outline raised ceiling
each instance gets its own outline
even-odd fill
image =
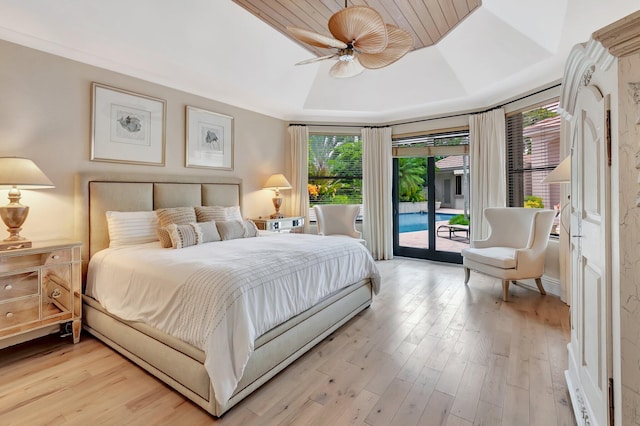
[[[0,39],[5,40],[187,92],[224,103],[289,121],[306,122],[377,124],[484,109],[561,80],[566,58],[574,45],[588,40],[592,32],[637,10],[640,0],[538,0],[534,3],[510,0],[486,0],[434,45],[412,51],[390,66],[377,70],[368,70],[353,79],[334,79],[329,76],[330,60],[297,67],[293,64],[310,58],[309,51],[231,0],[184,0],[178,1],[132,0],[1,0],[0,5]],[[426,4],[435,0],[378,0],[371,6],[392,16],[396,6]],[[293,0],[271,0],[263,2],[274,6],[292,4]],[[139,90],[134,81],[123,89]],[[334,0],[336,10],[344,4]],[[305,0],[309,6],[317,0]]]
[[[406,31],[414,38],[414,49],[418,49],[436,44],[441,39],[472,12],[480,6],[480,0],[395,0],[391,1],[377,0],[356,0],[347,2],[347,6],[368,6],[374,8],[382,17],[385,23],[393,25]],[[285,1],[233,0],[238,4],[274,28],[289,37],[285,27],[291,26],[309,30],[324,35],[330,35],[327,28],[327,22],[333,14],[345,7],[345,2],[338,0],[293,0]],[[326,50],[313,47],[301,42],[301,45],[319,56],[327,54]],[[299,43],[296,39],[292,38],[295,42]]]

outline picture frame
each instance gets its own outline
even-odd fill
[[[233,117],[193,107],[186,106],[186,145],[185,149],[186,167],[197,168],[206,168],[224,170],[233,170],[234,149],[233,142]]]
[[[165,145],[166,101],[161,99],[124,90],[94,82],[92,86],[92,118],[91,161],[97,161],[160,166],[165,166]]]

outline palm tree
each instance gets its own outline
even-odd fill
[[[398,185],[399,197],[401,201],[424,201],[424,195],[422,194],[426,173],[426,158],[414,157],[409,158],[399,158],[398,163]]]

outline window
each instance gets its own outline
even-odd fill
[[[541,106],[533,108],[508,116],[506,120],[507,192],[507,205],[511,207],[530,207],[535,208],[558,209],[560,201],[560,185],[545,184],[541,181],[560,163],[560,125],[561,117],[557,114],[558,101]]]
[[[463,182],[462,177],[461,175],[457,175],[456,177],[455,175],[456,180],[455,193],[456,196],[458,196],[462,195]]]
[[[362,141],[359,135],[311,134],[309,138],[308,187],[310,207],[320,204],[362,204]],[[310,220],[316,220],[312,208],[310,214]]]

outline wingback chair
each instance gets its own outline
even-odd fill
[[[470,241],[470,248],[462,249],[463,262],[465,273],[465,285],[468,284],[471,269],[502,279],[503,300],[508,301],[508,292],[510,281],[525,279],[534,279],[541,294],[546,294],[541,280],[544,270],[545,253],[553,220],[557,212],[550,210],[512,207],[514,208],[488,208],[484,209],[484,215],[490,226],[491,230],[489,237],[484,240],[474,240]]]
[[[318,235],[331,236],[347,236],[356,239],[363,244],[366,242],[361,237],[362,234],[356,229],[355,224],[360,209],[360,205],[317,205],[313,207],[315,212],[318,230]]]

